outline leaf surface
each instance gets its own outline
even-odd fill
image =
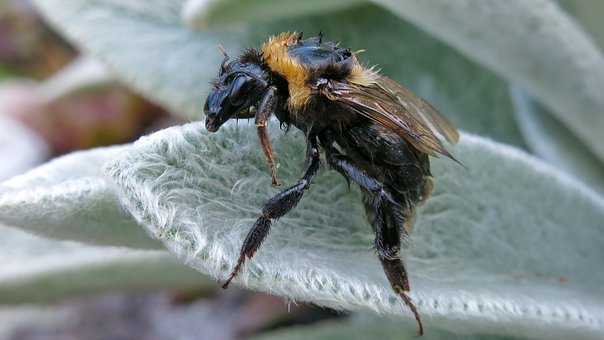
[[[411,276],[412,294],[427,324],[453,331],[468,330],[479,333],[550,338],[602,336],[602,285],[604,274],[596,270],[604,254],[604,203],[598,195],[564,174],[516,149],[464,133],[460,143],[454,151],[467,170],[450,161],[434,159],[433,166],[437,190],[419,214],[409,247],[404,252]],[[119,186],[127,209],[152,234],[189,265],[222,281],[233,267],[243,240],[265,201],[274,194],[254,129],[229,125],[216,134],[207,134],[200,123],[164,130],[139,141],[107,168]],[[324,170],[296,209],[276,222],[266,242],[238,278],[238,282],[253,289],[342,309],[366,309],[409,317],[409,312],[391,292],[371,246],[373,236],[363,214],[358,190],[349,191],[344,180],[332,171]],[[285,183],[292,183],[302,172],[304,141],[299,134],[282,135],[274,126],[272,133],[277,155],[281,155],[279,172]]]

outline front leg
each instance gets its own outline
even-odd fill
[[[255,124],[257,128],[258,136],[268,163],[271,174],[273,186],[279,186],[280,184],[277,177],[277,168],[267,128],[268,122],[276,107],[277,103],[276,88],[273,86],[270,86],[260,103],[255,119]]]
[[[312,136],[309,141],[309,146],[310,150],[309,155],[308,166],[302,178],[294,185],[282,191],[268,201],[262,209],[262,213],[246,236],[236,265],[226,281],[222,287],[227,288],[231,281],[238,273],[247,258],[252,258],[268,234],[273,221],[283,216],[296,206],[301,199],[304,193],[309,187],[312,180],[318,172],[320,164],[320,156],[316,141]]]

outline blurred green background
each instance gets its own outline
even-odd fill
[[[27,0],[0,0],[0,181],[16,176],[55,157],[75,151],[130,142],[152,132],[201,117],[202,90],[193,105],[183,100],[182,111],[164,103],[164,93],[159,89],[157,98],[148,95],[147,88],[127,85],[122,78],[137,78],[131,75],[116,77],[117,71],[81,51],[46,22],[36,8]],[[544,106],[495,72],[430,34],[381,7],[353,0],[352,5],[329,5],[322,9],[261,19],[246,34],[242,45],[257,46],[270,34],[290,30],[304,31],[311,35],[320,30],[330,39],[339,41],[355,50],[364,48],[363,59],[380,67],[382,72],[402,82],[437,106],[462,129],[524,150],[565,171],[600,193],[604,187],[603,163],[583,141]],[[340,332],[342,321],[357,317],[346,313],[302,303],[293,304],[282,298],[235,288],[225,291],[218,290],[215,284],[201,279],[199,285],[193,284],[187,289],[165,289],[129,292],[109,285],[98,295],[74,294],[66,299],[60,294],[43,305],[7,305],[0,308],[0,339],[22,340],[41,339],[242,339],[257,336],[298,339],[306,338],[345,339],[351,332]],[[559,2],[589,34],[601,49],[604,45],[604,0],[564,0]],[[356,330],[358,338],[402,338],[394,332],[397,322],[391,322],[392,327],[375,330],[368,326]],[[240,34],[242,29],[234,16],[232,25],[227,25],[218,37]],[[289,332],[294,326],[317,325],[317,332],[306,334],[304,329]],[[446,333],[433,332],[433,338],[470,338]],[[9,264],[12,254],[8,251],[0,259],[0,266]],[[193,22],[191,30],[202,29],[208,22]],[[16,243],[31,236],[15,234]],[[210,64],[206,73],[213,74],[216,65]],[[156,70],[145,69],[151,79]],[[264,334],[276,330],[283,333]]]

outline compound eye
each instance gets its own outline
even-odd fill
[[[248,78],[244,76],[239,76],[232,82],[229,97],[230,100],[233,105],[239,105],[243,103],[245,94],[244,92],[246,85],[248,81]]]

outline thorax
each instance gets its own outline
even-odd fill
[[[303,107],[308,105],[317,94],[315,81],[320,78],[347,81],[364,85],[371,83],[374,79],[374,72],[366,69],[361,66],[356,57],[349,49],[340,47],[334,42],[322,42],[318,37],[301,40],[299,35],[294,33],[284,33],[269,39],[262,47],[263,58],[270,71],[282,78],[287,83],[288,95],[287,103],[291,111],[302,111]]]

